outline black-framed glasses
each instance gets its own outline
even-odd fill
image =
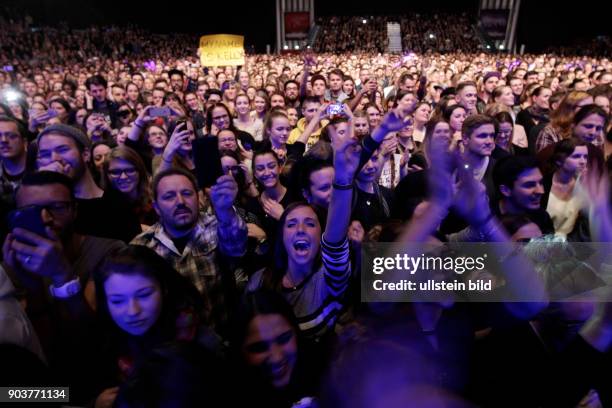
[[[108,172],[111,177],[115,178],[119,178],[124,173],[129,177],[136,175],[137,171],[137,169],[133,167],[128,167],[130,168],[125,168],[111,169],[110,168]]]
[[[22,212],[25,210],[30,210],[35,211],[37,208],[40,213],[43,209],[50,213],[54,217],[61,217],[67,215],[74,207],[75,203],[71,201],[58,201],[45,204],[35,204],[21,207],[13,211],[18,211]]]

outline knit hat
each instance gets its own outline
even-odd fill
[[[89,149],[91,146],[91,141],[82,131],[75,127],[63,124],[55,124],[45,127],[42,132],[37,136],[37,144],[39,144],[42,137],[48,134],[53,133],[61,134],[61,135],[72,138],[82,150]]]
[[[496,71],[490,71],[485,74],[483,79],[483,83],[485,82],[492,77],[497,77],[499,80],[501,77],[501,73]]]

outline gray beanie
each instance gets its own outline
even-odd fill
[[[44,128],[42,132],[37,136],[37,144],[40,144],[40,141],[43,136],[52,133],[56,133],[68,137],[72,138],[83,150],[91,148],[91,141],[86,134],[85,135],[82,131],[75,127],[63,124],[54,124]]]

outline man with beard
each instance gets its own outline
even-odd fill
[[[294,80],[290,80],[284,83],[284,94],[287,107],[300,108],[299,91],[299,83]]]
[[[13,206],[13,192],[18,186],[25,172],[26,165],[27,143],[28,145],[26,129],[17,120],[0,114],[0,197],[2,208],[9,208]]]
[[[5,268],[20,296],[25,297],[26,311],[40,339],[54,379],[59,384],[70,386],[70,400],[76,405],[84,404],[99,393],[101,371],[99,357],[101,335],[96,329],[95,313],[90,305],[94,304],[93,273],[98,264],[112,251],[124,245],[119,241],[78,234],[74,231],[78,212],[73,193],[73,184],[69,177],[57,172],[44,171],[26,174],[15,194],[17,210],[37,212],[45,231],[33,231],[24,225],[11,231],[3,244],[3,255]]]
[[[161,220],[134,239],[131,244],[148,246],[165,259],[182,275],[190,279],[203,296],[208,323],[217,328],[227,320],[226,313],[230,306],[225,304],[219,252],[227,257],[242,257],[246,251],[247,235],[246,224],[237,214],[233,206],[238,190],[237,184],[231,175],[222,175],[211,189],[210,196],[213,209],[209,208],[204,212],[200,212],[196,180],[191,173],[176,167],[159,172],[154,178],[152,188],[154,198],[153,205]]]
[[[478,96],[477,101],[477,108],[479,113],[483,113],[485,109],[487,104],[492,100],[492,94],[498,83],[501,76],[500,72],[492,71],[485,74],[483,78],[481,92]]]
[[[39,135],[37,139],[38,150],[37,163],[38,170],[46,170],[58,172],[67,175],[72,181],[74,185],[74,193],[79,210],[75,225],[76,230],[80,233],[108,238],[119,239],[127,243],[142,230],[136,217],[132,217],[126,202],[119,194],[110,189],[106,192],[96,185],[88,164],[91,159],[90,146],[91,142],[87,136],[76,128],[62,124],[56,124],[47,127]]]

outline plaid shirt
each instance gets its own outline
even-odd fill
[[[190,279],[204,297],[206,319],[214,328],[227,319],[227,308],[224,304],[224,296],[216,250],[218,249],[225,255],[233,257],[240,257],[246,252],[247,234],[246,224],[237,214],[229,224],[221,225],[215,215],[209,211],[201,213],[192,238],[185,247],[182,254],[177,250],[173,242],[164,230],[163,226],[158,222],[132,240],[131,244],[147,246],[169,262],[180,274]]]
[[[561,139],[551,124],[547,124],[539,133],[536,139],[536,152],[539,152],[545,148],[550,145],[556,144]]]

